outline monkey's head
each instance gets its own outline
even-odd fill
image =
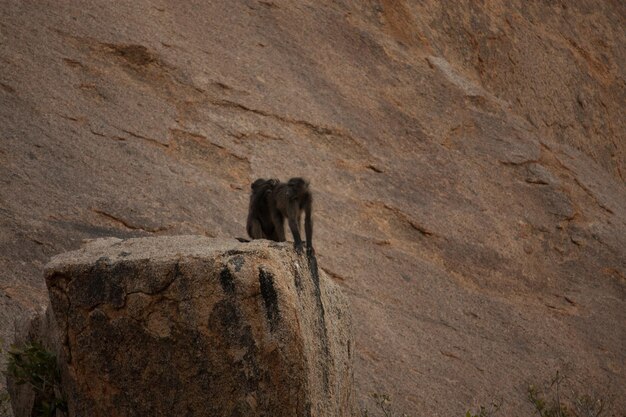
[[[251,184],[251,189],[254,190],[262,186],[266,181],[265,179],[261,178],[260,178],[256,180]]]
[[[304,190],[308,189],[309,183],[309,181],[308,181],[303,178],[299,177],[296,177],[289,179],[288,184],[292,188],[300,190]]]
[[[254,192],[255,191],[262,188],[269,189],[273,188],[274,187],[279,183],[279,179],[268,179],[268,180],[261,178],[260,178],[256,180],[251,184],[251,188]]]
[[[287,184],[288,188],[288,192],[287,193],[290,199],[298,198],[308,192],[309,182],[304,179],[299,177],[295,177],[290,179]]]

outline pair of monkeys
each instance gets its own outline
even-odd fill
[[[247,221],[247,232],[251,239],[266,239],[281,242],[285,241],[284,219],[287,218],[290,229],[294,239],[294,246],[297,253],[303,253],[303,244],[300,233],[300,222],[302,211],[305,215],[304,223],[306,238],[307,253],[314,254],[312,243],[312,237],[313,229],[311,211],[312,213],[312,197],[309,187],[309,182],[302,178],[290,178],[287,183],[283,183],[276,179],[258,179],[252,183],[248,216]]]

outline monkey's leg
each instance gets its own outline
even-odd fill
[[[277,241],[282,242],[286,241],[285,233],[284,228],[284,218],[278,210],[272,210],[271,217],[274,224],[275,233],[277,238]]]
[[[247,225],[247,232],[251,239],[260,239],[264,238],[264,234],[263,233],[261,224],[259,220],[257,219],[250,219],[250,220]]]
[[[288,220],[290,229],[294,239],[294,247],[297,253],[302,253],[303,245],[299,231],[298,216],[299,207],[292,207],[288,213]]]
[[[308,254],[315,254],[314,249],[312,243],[313,225],[312,218],[312,203],[310,199],[305,206],[305,230],[307,250]]]

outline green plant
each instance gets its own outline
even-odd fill
[[[0,417],[5,417],[10,415],[11,407],[11,403],[9,394],[5,386],[0,389]],[[4,365],[4,361],[5,357],[4,352],[4,340],[0,337],[0,365]]]
[[[603,397],[591,394],[578,394],[573,388],[565,389],[564,384],[567,379],[563,374],[557,371],[555,377],[552,378],[544,389],[540,389],[535,385],[530,385],[527,390],[528,398],[531,403],[540,417],[601,417],[607,414],[609,410],[607,399]]]
[[[545,392],[540,390],[534,385],[530,385],[528,388],[528,399],[533,405],[536,411],[540,417],[569,417],[570,415],[568,410],[561,402],[559,391],[559,388],[556,388],[557,393],[554,398],[548,398]],[[550,388],[552,388],[551,384]]]
[[[41,344],[35,343],[31,343],[26,345],[20,349],[14,348],[8,351],[7,366],[7,374],[14,378],[18,385],[25,384],[29,384],[35,392],[35,400],[34,409],[38,417],[52,417],[56,415],[57,410],[65,413],[67,410],[67,404],[61,394],[60,385],[61,381],[60,374],[55,355],[44,348]]]
[[[574,403],[574,406],[576,410],[576,414],[581,417],[598,417],[602,416],[604,412],[607,407],[607,403],[606,399],[596,396],[585,394],[577,397]]]
[[[9,411],[11,406],[10,399],[8,392],[4,391],[0,391],[0,417],[8,416],[9,415]]]

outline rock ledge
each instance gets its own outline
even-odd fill
[[[349,416],[353,410],[351,325],[347,304],[340,292],[322,271],[318,276],[315,260],[296,255],[288,245],[264,241],[248,243],[194,236],[179,236],[121,240],[112,238],[93,241],[81,249],[54,257],[45,271],[53,313],[58,324],[63,382],[72,416],[290,416]]]

